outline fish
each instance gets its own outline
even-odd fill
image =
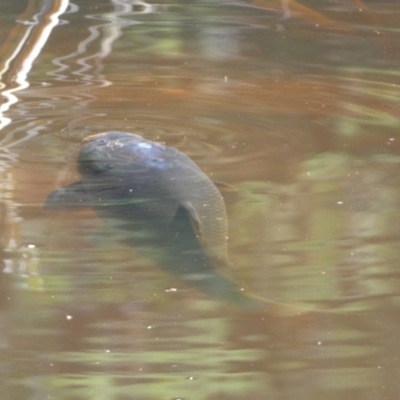
[[[79,181],[55,190],[48,195],[44,203],[44,210],[51,211],[72,210],[85,207],[91,207],[101,219],[112,222],[113,228],[122,233],[123,241],[166,272],[201,292],[229,303],[252,307],[265,307],[265,302],[243,289],[220,272],[225,267],[229,267],[228,250],[228,218],[223,197],[214,183],[188,156],[176,149],[161,143],[148,140],[134,133],[111,131],[89,136],[83,140],[77,161],[77,168],[81,178]]]

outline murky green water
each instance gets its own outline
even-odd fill
[[[0,400],[75,399],[256,400],[395,400],[399,399],[400,225],[400,146],[399,131],[400,79],[400,4],[396,1],[306,1],[250,0],[245,2],[193,1],[147,3],[137,0],[79,1],[55,0],[16,2],[0,1],[0,235],[4,270],[0,282]],[[230,185],[222,185],[230,222],[230,277],[263,298],[299,308],[300,312],[277,313],[243,310],[189,288],[102,231],[101,222],[91,210],[47,214],[41,206],[49,192],[78,179],[75,162],[83,136],[110,130],[125,130],[167,143],[189,155],[213,179]]]

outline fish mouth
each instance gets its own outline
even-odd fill
[[[143,141],[143,137],[139,135],[133,133],[120,131],[110,131],[106,132],[103,132],[91,135],[83,139],[82,145],[86,145],[86,144],[94,141],[98,141],[98,144],[105,144],[108,142],[114,142],[119,140],[126,141]]]
[[[112,161],[113,157],[109,150],[111,149],[110,145],[113,141],[106,136],[111,132],[103,132],[97,134],[91,135],[83,139],[82,143],[82,147],[79,154],[77,164],[78,170],[82,176],[90,174],[97,174],[109,170],[112,166]]]
[[[87,137],[82,140],[82,144],[86,144],[87,143],[95,140],[101,137],[102,136],[104,136],[110,132],[102,132],[100,133],[94,134]]]

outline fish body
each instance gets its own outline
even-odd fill
[[[123,233],[124,241],[169,273],[203,292],[230,302],[252,305],[258,305],[260,300],[246,295],[240,288],[219,273],[214,267],[229,264],[227,253],[227,240],[228,226],[226,210],[222,196],[214,184],[189,157],[175,149],[160,143],[147,140],[138,135],[124,132],[108,132],[90,136],[84,140],[78,158],[77,166],[81,177],[80,181],[50,193],[44,204],[45,210],[52,211],[85,207],[91,207],[102,219],[111,219],[118,230]]]

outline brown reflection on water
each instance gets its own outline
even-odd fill
[[[324,2],[304,4],[308,13],[283,20],[278,2],[238,4],[232,3],[155,4],[114,1],[75,3],[61,18],[69,23],[57,26],[28,76],[30,87],[18,92],[19,100],[5,114],[12,122],[1,131],[0,182],[3,189],[0,198],[2,257],[7,272],[0,281],[0,399],[187,399],[202,400],[247,399],[349,399],[378,400],[399,398],[398,294],[399,290],[399,123],[398,119],[400,76],[397,71],[399,7],[396,2],[367,1],[368,19],[349,13],[359,2]],[[224,192],[230,223],[230,257],[233,262],[231,276],[262,297],[302,308],[300,315],[253,312],[237,309],[186,287],[110,237],[91,210],[47,215],[40,209],[44,198],[54,188],[77,180],[74,164],[82,136],[110,129],[137,132],[152,140],[164,141],[190,155],[213,179],[231,184],[235,188]],[[335,24],[314,27],[322,16]]]

